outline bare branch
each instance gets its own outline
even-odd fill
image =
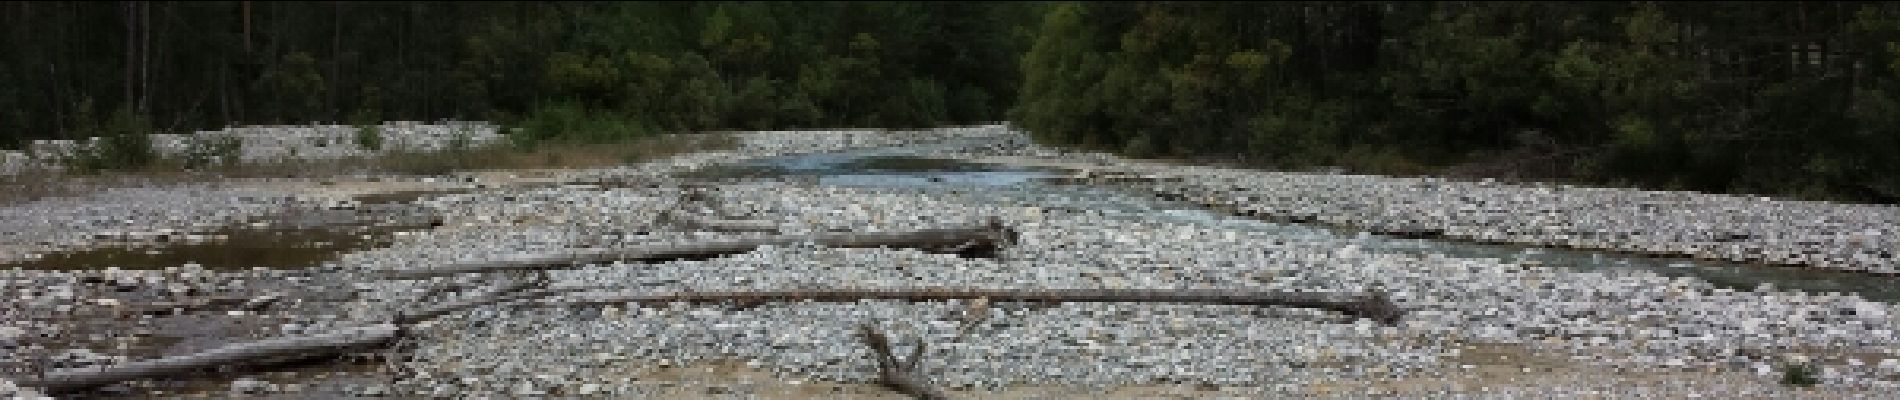
[[[880,375],[884,384],[895,391],[909,395],[919,399],[948,399],[947,395],[935,386],[916,369],[925,345],[920,341],[909,360],[899,360],[892,354],[891,345],[888,338],[869,323],[860,326],[860,335],[876,354],[880,369]]]

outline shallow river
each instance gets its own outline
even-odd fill
[[[902,148],[789,156],[757,160],[718,171],[720,175],[805,181],[825,185],[881,188],[886,190],[915,191],[941,196],[972,197],[989,203],[1075,210],[1099,210],[1105,217],[1168,221],[1176,223],[1275,233],[1296,240],[1330,240],[1371,252],[1436,253],[1451,257],[1488,259],[1579,270],[1641,270],[1672,277],[1691,277],[1709,282],[1718,287],[1747,291],[1769,286],[1773,289],[1816,293],[1831,292],[1854,293],[1871,300],[1900,303],[1900,278],[1814,269],[1699,260],[1684,258],[1664,258],[1609,252],[1476,243],[1437,239],[1400,238],[1314,224],[1279,223],[1229,214],[1182,202],[1161,200],[1141,188],[1057,183],[1067,174],[1061,171],[1011,167],[916,156],[929,150]]]

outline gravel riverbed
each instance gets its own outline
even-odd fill
[[[416,326],[364,380],[312,380],[256,373],[183,392],[292,398],[322,394],[445,397],[571,396],[745,398],[884,397],[869,350],[851,333],[862,322],[882,327],[906,350],[915,342],[929,343],[921,366],[956,398],[1364,396],[1531,398],[1565,397],[1878,398],[1900,388],[1900,307],[1849,294],[1730,289],[1641,271],[1577,271],[1492,259],[1384,252],[1336,236],[1291,234],[1259,220],[1157,204],[1148,190],[1268,214],[1301,213],[1322,222],[1404,223],[1468,237],[1498,226],[1563,227],[1572,231],[1621,229],[1629,235],[1587,235],[1607,247],[1672,246],[1727,234],[1725,244],[1754,249],[1812,249],[1817,265],[1880,271],[1880,246],[1893,250],[1892,207],[1753,200],[1737,197],[1590,189],[1540,190],[1510,185],[1158,166],[1041,148],[1000,126],[908,132],[740,132],[740,147],[639,165],[562,172],[542,185],[514,185],[490,172],[446,178],[464,192],[424,196],[410,202],[439,226],[395,234],[389,246],[345,252],[322,268],[215,271],[186,267],[149,271],[0,271],[0,289],[17,294],[0,308],[0,367],[10,374],[178,353],[222,341],[296,334],[378,322],[423,304],[456,298],[441,288],[478,287],[531,275],[547,286],[577,290],[546,302],[616,293],[766,289],[1025,288],[1214,288],[1386,293],[1409,314],[1395,327],[1304,309],[1116,303],[1050,305],[956,302],[779,303],[754,306],[550,306],[521,303],[479,307]],[[770,226],[780,233],[901,231],[958,226],[994,217],[1018,231],[1017,242],[993,258],[968,258],[903,249],[834,249],[805,245],[769,247],[730,257],[656,264],[599,263],[534,274],[382,280],[378,272],[598,248],[758,235],[708,231],[677,222],[682,214]],[[710,180],[679,175],[719,164],[786,155],[848,150],[864,154],[1033,159],[1166,176],[1153,186],[1128,189],[1057,187],[1040,184],[891,186],[761,178]],[[299,209],[350,209],[347,193],[262,185],[216,192],[149,187],[150,195],[212,200],[204,207],[155,204],[113,193],[0,208],[20,233],[0,238],[24,247],[78,241],[107,232],[208,229],[169,221],[226,221]],[[1814,362],[1819,386],[1799,389],[1778,383],[1786,362]],[[1499,230],[1504,241],[1528,241],[1565,230]],[[191,317],[216,321],[214,333],[181,334]],[[197,308],[131,313],[123,311],[162,301]],[[1735,215],[1738,221],[1797,221],[1701,229]],[[0,378],[0,396],[21,393]],[[124,391],[160,391],[142,383]],[[1606,203],[1650,198],[1631,206]]]
[[[1268,171],[1166,164],[1126,159],[1098,153],[1068,153],[1030,145],[1002,151],[979,151],[955,155],[993,162],[1064,166],[1084,170],[1083,175],[1120,175],[1144,182],[1143,186],[1163,196],[1230,209],[1237,213],[1289,221],[1322,223],[1380,232],[1483,242],[1496,242],[1822,268],[1890,275],[1900,272],[1900,206],[1799,201],[1763,197],[1672,191],[1652,191],[1537,183],[1520,184],[1421,177],[1399,177]]]

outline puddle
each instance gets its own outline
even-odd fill
[[[35,260],[0,264],[0,269],[19,268],[29,270],[87,270],[114,267],[126,270],[154,270],[194,263],[211,270],[230,270],[255,268],[290,269],[313,267],[335,259],[339,254],[390,246],[395,233],[427,229],[437,226],[439,221],[429,216],[390,210],[321,210],[277,216],[275,220],[260,227],[251,226],[230,228],[199,235],[210,239],[185,242],[161,242],[147,245],[108,247],[82,251],[47,253]]]
[[[128,270],[153,270],[195,263],[207,269],[292,268],[312,267],[334,259],[339,253],[364,250],[387,245],[389,234],[402,229],[384,228],[363,228],[359,229],[238,229],[213,233],[226,239],[200,243],[122,248],[108,248],[74,252],[45,254],[38,260],[0,265],[0,269],[16,267],[31,270],[80,270],[113,267]]]

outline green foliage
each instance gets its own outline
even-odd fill
[[[127,108],[120,108],[112,113],[105,123],[85,133],[97,139],[88,145],[82,145],[67,161],[68,166],[79,172],[93,172],[142,168],[151,164],[158,159],[151,145],[148,133],[150,129],[148,123]]]
[[[128,104],[138,115],[178,131],[217,129],[225,126],[351,120],[352,110],[372,110],[388,120],[513,119],[516,125],[550,109],[570,107],[583,118],[605,119],[590,128],[557,112],[540,118],[538,133],[516,139],[619,140],[654,132],[831,127],[915,127],[985,122],[998,117],[1015,97],[1017,57],[1025,47],[1043,5],[997,2],[935,3],[824,2],[288,2],[248,3],[254,30],[203,28],[240,26],[247,10],[237,3],[154,3],[137,8],[152,15],[129,21],[123,3],[52,2],[42,5],[0,8],[0,19],[17,23],[0,42],[0,82],[0,114],[0,143],[84,136],[75,122],[81,99],[99,99],[99,104]],[[127,42],[126,30],[70,29],[74,26],[126,26],[151,43]]]
[[[1891,202],[1900,199],[1900,130],[1900,44],[1900,5],[1882,3],[1424,2],[1279,3],[1059,2],[1050,6],[1029,50],[1021,57],[1022,87],[1009,117],[1045,142],[1145,155],[1239,158],[1258,165],[1291,168],[1336,164],[1374,173],[1429,173],[1436,171],[1539,171],[1547,178],[1661,188],[1785,195],[1822,199]],[[1543,132],[1551,143],[1532,146],[1515,139],[1527,131]],[[1805,15],[1797,25],[1783,17]]]
[[[1866,201],[1900,201],[1900,69],[1900,4],[1863,2],[531,2],[261,2],[252,4],[253,32],[235,29],[246,15],[238,3],[160,2],[138,7],[152,18],[130,18],[122,3],[52,2],[0,8],[13,33],[0,37],[0,145],[47,138],[83,139],[105,130],[94,105],[111,105],[177,132],[241,125],[343,120],[348,110],[371,110],[389,120],[489,119],[524,128],[516,143],[555,140],[595,144],[670,132],[827,127],[901,128],[1009,120],[1048,143],[1148,155],[1244,159],[1263,166],[1345,165],[1380,173],[1475,165],[1525,166],[1571,180]],[[1544,132],[1553,143],[1533,150],[1513,139],[1527,131]],[[140,147],[128,136],[100,149]],[[93,156],[94,166],[120,163]]]
[[[256,83],[259,91],[272,94],[263,104],[274,114],[285,116],[304,116],[307,120],[312,116],[320,115],[328,87],[322,74],[319,70],[318,61],[312,54],[305,52],[293,52],[283,56],[281,60],[266,70]],[[280,122],[303,122],[298,120],[286,118]]]
[[[1803,363],[1790,363],[1783,366],[1782,384],[1792,386],[1808,387],[1813,386],[1819,383],[1816,375],[1818,371],[1814,365]]]
[[[374,112],[367,109],[363,109],[353,113],[350,119],[356,130],[354,138],[354,142],[361,148],[372,152],[381,150],[383,142],[381,122]]]
[[[521,123],[523,130],[519,135],[526,135],[516,139],[519,144],[521,140],[534,141],[554,141],[588,143],[604,143],[622,141],[651,135],[656,133],[646,125],[637,121],[610,115],[592,114],[575,103],[549,104],[538,108]]]

